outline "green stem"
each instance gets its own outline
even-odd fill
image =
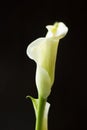
[[[42,130],[42,127],[43,123],[42,125],[43,121],[43,118],[45,109],[46,101],[47,99],[42,98],[44,97],[39,96],[38,106],[38,110],[36,120],[36,129],[34,130]]]

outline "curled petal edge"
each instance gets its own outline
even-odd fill
[[[64,37],[67,33],[68,31],[68,27],[62,22],[57,22],[53,25],[47,25],[46,27],[48,31],[48,34],[47,32],[46,37],[51,38],[49,37],[54,37],[60,39]]]

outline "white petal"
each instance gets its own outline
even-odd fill
[[[51,80],[49,75],[47,71],[42,67],[37,64],[36,75],[36,83],[39,94],[43,97],[46,98],[48,97],[51,91]]]
[[[37,61],[37,60],[39,56],[39,51],[41,50],[37,51],[36,48],[40,46],[40,44],[42,44],[45,38],[39,38],[37,39],[28,45],[30,46],[27,47],[27,51],[26,51],[29,58],[33,59],[33,60]],[[38,53],[38,54],[37,55],[37,53]]]
[[[63,38],[67,33],[68,31],[68,29],[64,23],[60,22],[57,30],[56,36]]]
[[[67,33],[68,32],[68,28],[63,22],[59,22],[58,25],[58,27],[55,27],[55,23],[54,25],[49,25],[45,27],[49,30],[48,31],[46,37],[49,38],[53,37],[56,38],[60,39],[64,37]],[[52,29],[55,28],[56,30],[56,32],[53,32]]]

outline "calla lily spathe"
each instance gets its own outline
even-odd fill
[[[56,61],[57,53],[58,48],[59,40],[65,36],[67,34],[68,30],[68,29],[64,23],[61,22],[57,23],[53,24],[55,25],[49,25],[45,27],[49,30],[48,31],[45,37],[39,38],[34,41],[30,44],[29,45],[27,49],[27,54],[31,59],[35,61],[37,66],[36,69],[36,85],[38,90],[38,94],[44,98],[47,98],[49,95],[51,91],[51,88],[54,82],[55,70],[55,65]]]

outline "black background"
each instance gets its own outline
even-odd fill
[[[58,54],[56,66],[55,81],[51,94],[48,99],[51,104],[49,115],[49,130],[61,130],[70,129],[68,130],[82,128],[87,128],[87,88],[87,38],[87,34],[86,30],[87,26],[87,22],[86,1],[82,0],[78,1],[71,0],[59,1],[36,1],[24,1],[18,2],[14,1],[8,2],[3,1],[0,5],[0,130],[34,130],[35,123],[35,119],[33,107],[31,101],[26,99],[26,95],[30,95],[37,98],[37,92],[35,84],[35,63],[27,57],[26,53],[26,49],[29,43],[38,38],[45,36],[46,32],[45,25],[52,24],[56,21],[62,21],[69,27],[69,31],[66,37],[60,41]]]

